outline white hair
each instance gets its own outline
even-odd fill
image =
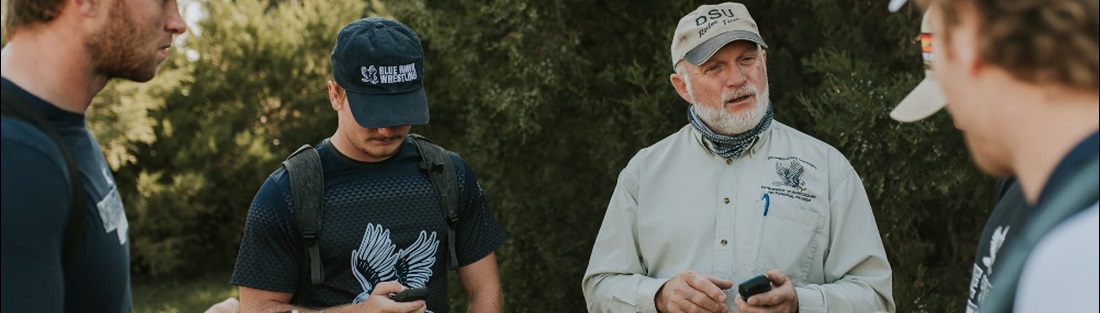
[[[686,67],[686,60],[680,60],[675,67],[675,71],[681,78],[684,82],[689,96],[689,102],[693,105],[697,103],[691,83],[690,76],[687,72]]]

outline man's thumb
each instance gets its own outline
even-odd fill
[[[781,285],[787,282],[789,279],[785,273],[782,270],[777,269],[769,271],[765,274],[771,282],[775,285]]]

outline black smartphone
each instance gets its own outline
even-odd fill
[[[764,274],[760,274],[743,282],[738,286],[738,291],[744,300],[747,301],[751,296],[772,290],[771,289],[771,281]]]
[[[428,288],[426,287],[419,287],[417,288],[412,288],[406,289],[398,293],[390,293],[390,298],[397,302],[409,302],[419,300],[425,300],[429,293]]]

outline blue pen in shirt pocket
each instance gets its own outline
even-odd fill
[[[770,205],[770,198],[769,193],[765,192],[762,197],[762,200],[765,200],[765,203],[763,212],[763,216],[767,216]]]

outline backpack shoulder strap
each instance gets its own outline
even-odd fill
[[[446,150],[423,136],[416,134],[410,134],[421,157],[420,169],[428,173],[434,190],[437,196],[446,221],[448,225],[449,268],[453,270],[458,268],[458,264],[455,241],[456,240],[455,229],[459,219],[458,212],[458,189],[459,191],[457,172],[454,164]]]
[[[994,277],[996,286],[980,308],[984,312],[1009,312],[1013,306],[1020,277],[1026,262],[1035,247],[1044,235],[1064,221],[1097,201],[1100,196],[1100,160],[1094,158],[1078,171],[1074,172],[1070,178],[1057,189],[1052,190],[1050,196],[1035,206],[1033,214],[1014,240],[1006,244],[1003,256],[998,257],[996,268],[998,276]]]
[[[308,268],[308,271],[301,271],[298,294],[309,284],[317,285],[324,283],[324,272],[319,250],[318,238],[323,210],[324,186],[323,170],[319,154],[312,146],[306,144],[290,155],[282,164],[286,170],[289,177],[295,217],[300,235],[300,268]]]
[[[20,96],[16,95],[15,91],[2,86],[1,98],[3,115],[22,120],[39,129],[50,138],[60,151],[65,160],[67,166],[72,193],[72,198],[70,202],[69,216],[63,236],[62,249],[62,261],[64,265],[71,264],[78,243],[82,236],[85,213],[84,203],[85,199],[82,177],[71,153],[58,133],[47,121],[40,111]]]

